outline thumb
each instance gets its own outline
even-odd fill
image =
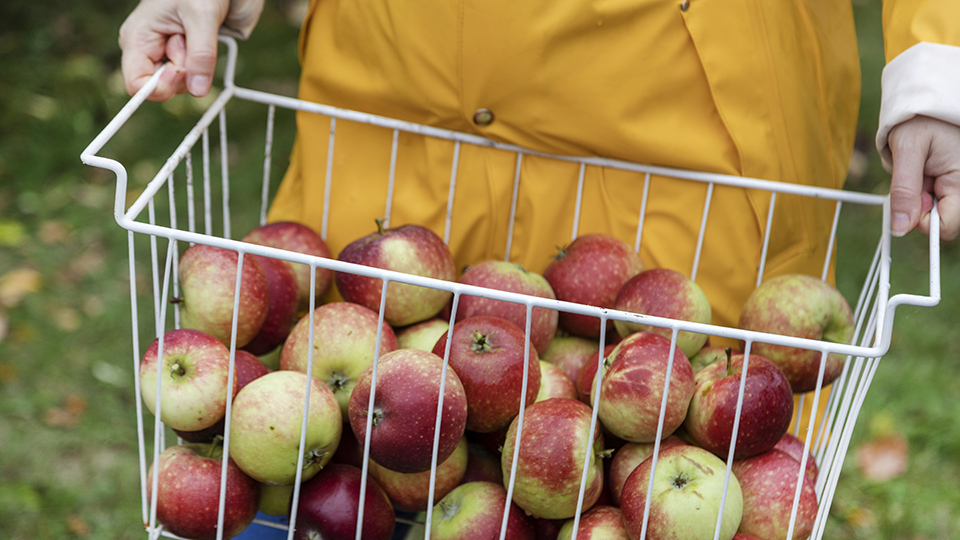
[[[217,36],[219,28],[226,15],[225,6],[219,6],[217,2],[210,3],[202,2],[194,4],[195,11],[187,16],[183,17],[183,21],[186,38],[186,52],[185,69],[187,74],[186,81],[187,89],[192,95],[200,97],[206,95],[210,90],[216,62],[217,52]]]
[[[889,141],[892,158],[892,169],[890,195],[891,215],[891,232],[896,236],[902,236],[914,229],[919,223],[921,215],[921,193],[923,188],[924,168],[929,149],[929,137],[909,130],[898,130],[899,126],[891,131]]]

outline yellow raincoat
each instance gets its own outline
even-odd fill
[[[859,63],[851,3],[840,0],[593,0],[589,1],[499,0],[424,0],[420,2],[313,0],[300,37],[302,99],[480,135],[544,152],[616,158],[630,161],[833,188],[842,188],[854,140],[860,89]],[[523,158],[511,254],[506,251],[516,155],[504,151],[464,146],[460,155],[450,243],[459,266],[506,256],[542,273],[557,246],[570,242],[579,166],[530,157]],[[755,285],[770,195],[731,188],[716,188],[697,280],[713,304],[715,325],[735,326],[743,302]],[[334,254],[354,239],[375,230],[374,219],[385,215],[392,132],[383,128],[339,122],[333,161],[328,242]],[[668,267],[690,274],[706,189],[704,184],[654,177],[651,184],[640,254],[648,267]],[[391,224],[420,223],[443,233],[454,143],[400,134]],[[805,198],[782,196],[777,199],[765,277],[791,272],[821,275],[834,205]],[[330,119],[300,112],[292,162],[272,206],[269,220],[299,220],[320,231]],[[590,167],[586,171],[580,233],[609,233],[633,244],[643,185],[643,175]],[[954,1],[890,0],[883,7],[888,60],[920,40],[958,44],[959,3]],[[491,123],[479,113],[484,108],[492,113]]]

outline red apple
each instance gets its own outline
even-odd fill
[[[335,302],[321,306],[314,311],[313,360],[312,374],[328,386],[340,404],[343,420],[348,422],[348,408],[350,396],[358,378],[373,363],[376,350],[378,326],[381,330],[379,351],[381,355],[397,349],[397,341],[394,332],[385,322],[380,325],[377,313],[361,305],[345,302]],[[308,316],[304,316],[292,330],[282,349],[280,359],[280,369],[306,373],[309,356],[310,321]]]
[[[558,299],[571,302],[604,308],[613,308],[617,293],[626,281],[645,269],[639,254],[623,241],[611,236],[600,234],[586,234],[578,237],[569,245],[561,249],[544,272],[544,276],[553,288]],[[600,318],[565,312],[559,315],[559,327],[568,333],[589,338],[598,338],[600,334]]]
[[[276,222],[257,227],[244,237],[243,241],[312,256],[331,259],[331,253],[323,239],[314,231],[305,225],[294,222]],[[288,262],[296,277],[298,293],[298,305],[300,311],[308,311],[310,300],[310,269],[308,265]],[[329,287],[333,277],[333,270],[317,267],[315,273],[316,306],[320,305],[320,299]]]
[[[742,460],[733,461],[732,470],[739,480],[743,491],[744,510],[739,532],[763,538],[787,539],[798,478],[803,482],[801,489],[797,515],[791,540],[805,539],[812,533],[818,510],[813,481],[801,472],[799,462],[787,454],[778,450],[773,450]]]
[[[787,432],[793,415],[794,401],[790,385],[782,371],[775,364],[760,356],[750,354],[734,454],[736,460],[762,453],[773,448]],[[729,453],[733,427],[737,414],[737,405],[743,369],[744,355],[736,355],[710,364],[698,373],[695,378],[696,387],[684,424],[687,431],[702,447],[726,459]]]
[[[797,274],[789,274],[767,280],[751,293],[740,314],[739,325],[741,329],[843,344],[850,343],[854,332],[854,321],[851,309],[843,295],[833,286],[814,277]],[[751,352],[769,359],[782,369],[790,382],[794,393],[804,393],[815,389],[822,355],[819,351],[763,343],[758,341],[753,343]],[[843,369],[844,357],[832,352],[828,357],[822,385],[827,386],[838,377]]]
[[[234,376],[236,383],[235,393],[238,392],[250,382],[270,372],[268,368],[251,353],[241,350],[236,350]],[[216,436],[224,436],[225,418],[221,418],[218,422],[207,428],[197,431],[173,430],[180,438],[187,442],[212,442]]]
[[[449,366],[455,370],[463,385],[468,404],[467,430],[479,432],[492,432],[506,427],[518,413],[521,405],[523,374],[525,366],[528,371],[525,403],[529,405],[535,401],[540,385],[539,361],[535,349],[530,345],[528,358],[525,363],[525,344],[527,340],[522,330],[507,320],[495,317],[479,316],[462,320],[454,325],[449,356]],[[444,334],[433,348],[434,354],[442,357],[445,353],[448,335]]]
[[[575,382],[578,393],[578,399],[589,406],[593,407],[593,401],[591,397],[592,390],[595,385],[599,359],[596,351],[583,365],[579,373]],[[604,363],[611,352],[616,348],[617,344],[609,344],[604,347]]]
[[[786,453],[801,463],[804,452],[805,442],[793,435],[787,432],[773,448]],[[818,466],[812,453],[808,451],[808,456],[805,469],[808,477],[815,482],[819,472]]]
[[[254,380],[241,390],[234,399],[230,429],[230,455],[244,472],[262,483],[281,485],[295,483],[299,456],[303,455],[302,481],[309,479],[329,462],[341,438],[342,422],[338,404],[331,391],[315,377],[310,377],[310,397],[307,415],[305,446],[301,449],[300,444],[308,377],[302,373],[290,371],[275,371]]]
[[[654,473],[652,459],[645,460],[630,475],[623,486],[621,509],[624,522],[631,539],[643,538],[650,540],[673,539],[706,539],[715,537],[718,518],[722,515],[719,538],[723,540],[731,540],[737,531],[747,504],[737,478],[730,474],[725,501],[722,500],[726,475],[726,464],[712,453],[692,445],[678,445],[659,452]],[[643,521],[651,475],[653,482],[646,533],[643,537]]]
[[[297,312],[298,300],[298,293],[296,279],[292,266],[285,261],[254,255],[250,255],[257,260],[264,272],[268,284],[269,298],[267,314],[256,336],[242,348],[256,355],[262,355],[272,351],[282,344],[288,335],[294,323]]]
[[[464,476],[461,480],[461,484],[465,484],[471,482],[481,481],[492,482],[498,484],[503,485],[503,478],[500,463],[500,453],[488,451],[482,444],[476,443],[468,443],[468,461],[466,470]]]
[[[442,280],[453,281],[456,277],[455,266],[448,246],[430,229],[417,225],[405,225],[385,231],[382,226],[382,220],[377,220],[378,231],[354,241],[344,248],[337,258],[341,261]],[[391,326],[402,327],[429,319],[438,314],[452,296],[450,292],[437,289],[392,282],[388,287],[384,318]],[[345,300],[363,305],[375,311],[379,310],[383,282],[379,279],[338,271],[334,276],[337,289]]]
[[[238,252],[201,244],[195,244],[184,252],[179,262],[181,297],[178,301],[180,305],[180,321],[183,328],[200,330],[210,334],[228,346],[231,342],[238,262]],[[269,304],[269,286],[263,270],[254,257],[245,255],[240,275],[242,279],[239,296],[236,347],[243,347],[257,335],[267,315]]]
[[[224,417],[228,393],[230,351],[224,344],[209,334],[197,330],[181,329],[168,332],[163,336],[163,360],[159,362],[160,388],[160,418],[163,423],[174,429],[186,431],[196,431],[211,427]],[[141,395],[148,409],[155,414],[157,391],[158,359],[160,339],[156,339],[147,349],[140,363],[139,372],[141,384]],[[237,381],[235,377],[231,393],[236,391]]]
[[[598,505],[581,515],[577,530],[577,540],[629,540],[626,529],[622,520],[621,511],[616,507],[604,505]],[[573,537],[574,519],[571,518],[565,522],[558,535],[558,540],[569,540]]]
[[[396,335],[398,344],[398,348],[404,349],[411,348],[427,351],[432,351],[436,343],[449,329],[449,323],[447,319],[433,318],[396,331]]]
[[[533,518],[535,533],[535,538],[538,540],[557,540],[560,531],[566,521],[565,519],[555,519]]]
[[[431,539],[436,540],[500,540],[504,511],[507,505],[507,493],[502,485],[488,482],[471,482],[459,486],[445,496],[434,507],[431,514]],[[521,511],[515,504],[511,503],[507,524],[505,540],[536,540],[532,520]]]
[[[297,509],[297,518],[294,538],[298,540],[352,540],[356,538],[362,476],[361,469],[348,465],[330,464],[315,476],[302,484]],[[395,516],[392,504],[387,495],[374,479],[368,477],[364,499],[362,529],[360,538],[364,540],[390,540],[395,528]]]
[[[554,292],[543,276],[527,270],[518,264],[499,260],[488,260],[467,268],[458,281],[465,284],[556,300]],[[458,321],[477,316],[492,316],[508,320],[521,329],[526,329],[526,306],[516,303],[474,296],[464,295],[460,299],[456,319]],[[532,320],[530,324],[530,340],[538,353],[545,351],[556,334],[558,322],[558,312],[553,310],[538,307],[532,309]]]
[[[597,341],[575,336],[557,336],[550,343],[546,351],[541,354],[540,358],[560,368],[570,380],[576,382],[581,369],[586,362],[599,351],[599,345]]]
[[[368,462],[369,474],[374,477],[387,494],[397,510],[407,512],[421,512],[429,509],[429,494],[431,475],[430,470],[417,473],[403,473],[389,470],[370,460]],[[434,504],[460,484],[466,471],[468,460],[468,446],[465,436],[459,443],[453,453],[444,461],[438,464],[435,475]]]
[[[605,363],[610,363],[601,378],[598,415],[606,429],[618,437],[630,442],[651,442],[656,439],[667,372],[671,350],[671,341],[656,333],[639,332],[631,335],[618,344]],[[682,424],[694,391],[694,379],[692,369],[685,355],[678,347],[674,347],[672,368],[661,437],[668,437]]]
[[[453,453],[464,433],[468,414],[467,396],[455,371],[449,366],[443,379],[443,359],[432,353],[415,349],[399,349],[381,356],[378,366],[370,434],[369,458],[387,469],[408,474],[428,471],[431,467],[441,383],[445,381],[443,392],[443,413],[441,419],[437,464],[442,463]],[[349,421],[358,441],[363,441],[366,436],[369,403],[372,390],[373,366],[369,366],[359,378],[349,400]]]
[[[655,443],[627,443],[615,452],[607,477],[613,502],[618,506],[620,505],[623,486],[630,474],[644,461],[652,455]],[[679,437],[674,434],[661,441],[660,451],[671,447],[686,443]]]
[[[618,293],[615,302],[615,308],[622,311],[698,323],[710,324],[712,313],[709,301],[700,287],[688,277],[677,271],[664,268],[644,270],[626,282]],[[614,324],[619,334],[624,337],[639,331],[658,333],[671,340],[672,329],[633,322],[615,320]],[[706,343],[708,336],[704,334],[683,331],[678,333],[677,344],[688,358],[694,356]]]
[[[505,484],[511,476],[515,447],[519,447],[513,495],[513,501],[532,517],[552,519],[565,519],[575,516],[584,464],[588,467],[582,509],[587,510],[597,501],[603,488],[603,476],[602,457],[604,453],[603,438],[598,424],[592,434],[590,430],[592,410],[578,400],[556,398],[532,404],[526,408],[521,432],[519,433],[519,416],[511,423],[501,457]]]
[[[153,474],[157,473],[157,518],[167,532],[197,540],[212,540],[217,538],[217,532],[222,465],[222,446],[201,443],[168,447],[161,453],[157,462],[150,467],[147,482],[149,499],[152,503]],[[260,485],[240,470],[232,459],[228,459],[222,539],[231,538],[241,533],[255,518],[259,503]]]

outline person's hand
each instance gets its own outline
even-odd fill
[[[895,236],[902,236],[917,227],[928,235],[930,230],[930,213],[933,203],[933,196],[937,197],[940,216],[940,235],[943,240],[953,240],[960,232],[960,126],[955,125],[924,116],[916,116],[892,128],[887,140],[892,156],[891,203],[891,229]]]
[[[209,92],[216,62],[218,30],[226,17],[230,6],[229,0],[142,0],[124,22],[120,30],[119,42],[122,52],[121,69],[127,92],[131,95],[137,92],[163,62],[169,60],[173,65],[164,72],[157,87],[148,99],[155,101],[166,101],[175,94],[187,91],[194,96],[203,96]]]

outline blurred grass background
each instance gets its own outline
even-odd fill
[[[0,539],[142,539],[140,496],[126,234],[113,220],[113,175],[80,164],[80,152],[127,100],[119,74],[118,28],[135,3],[129,0],[6,0],[0,7]],[[958,284],[954,278],[960,265],[955,243],[942,246],[943,302],[931,309],[901,308],[897,313],[892,350],[882,361],[860,418],[828,524],[826,538],[928,540],[960,537],[960,361]],[[243,86],[294,96],[297,76],[296,44],[302,1],[270,1],[254,37],[242,44],[237,79]],[[107,152],[130,167],[130,192],[139,193],[192,124],[206,102],[181,98],[142,108]],[[883,58],[879,0],[855,0],[864,81],[859,139],[848,189],[885,193],[888,180],[873,149]],[[843,274],[844,267],[864,268],[875,244],[862,242],[862,232],[877,225],[877,213],[852,208],[844,213],[839,242],[840,287],[853,302],[863,277]],[[916,232],[894,243],[893,292],[926,293],[927,239]],[[261,157],[255,151],[230,153],[233,200],[258,200]],[[263,148],[264,110],[239,107],[229,117],[232,148]],[[151,325],[150,282],[138,283],[142,328]],[[293,117],[278,114],[277,149],[289,147]],[[255,224],[255,213],[235,215],[234,231],[246,231]],[[142,267],[149,264],[149,245],[139,242],[137,259]],[[283,173],[285,154],[274,154],[274,179]],[[861,455],[867,463],[885,463],[880,469],[857,465]]]

